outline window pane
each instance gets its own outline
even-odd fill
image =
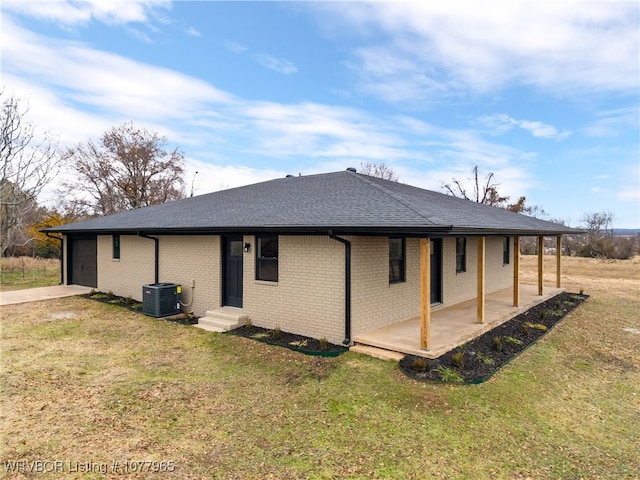
[[[466,272],[466,238],[462,237],[458,237],[456,240],[456,272]]]
[[[405,280],[405,257],[404,238],[389,238],[389,283],[397,282],[401,282]]]
[[[510,263],[510,246],[509,237],[504,237],[503,244],[503,264],[506,264],[505,265]]]
[[[268,281],[278,281],[278,236],[265,236],[263,237],[257,237],[256,266],[256,279]]]
[[[229,244],[229,252],[230,256],[242,256],[243,252],[243,245],[242,241],[230,241]]]
[[[267,257],[276,258],[278,255],[278,248],[277,237],[259,237],[259,257]]]
[[[278,268],[277,259],[258,259],[258,279],[268,281],[278,281]]]
[[[120,235],[113,235],[112,238],[112,256],[115,260],[120,258]]]

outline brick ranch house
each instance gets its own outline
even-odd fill
[[[91,286],[101,291],[141,300],[143,284],[171,282],[183,285],[183,299],[196,316],[216,316],[216,312],[230,312],[238,318],[250,318],[254,325],[281,330],[349,345],[361,333],[415,317],[420,317],[420,346],[429,348],[431,310],[477,298],[477,318],[469,320],[483,322],[486,294],[512,287],[514,306],[519,302],[519,236],[536,236],[541,243],[545,236],[555,236],[560,247],[561,235],[577,232],[569,227],[407,185],[358,174],[354,169],[339,172],[277,179],[47,229],[63,235],[63,283]],[[539,256],[538,289],[542,296],[542,260]],[[557,279],[560,287],[560,258],[559,253]]]

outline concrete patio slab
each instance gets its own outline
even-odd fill
[[[27,289],[0,292],[0,305],[4,305],[17,304],[65,297],[85,294],[90,292],[93,288],[84,286],[72,285],[58,285],[56,286],[42,287]]]
[[[562,288],[545,287],[543,296],[537,295],[537,286],[520,285],[520,307],[512,306],[512,289],[508,288],[487,295],[485,306],[485,322],[481,324],[476,323],[476,299],[451,306],[433,309],[431,316],[431,342],[428,350],[421,350],[420,345],[420,318],[417,317],[358,335],[354,338],[354,345],[366,345],[396,352],[431,358],[435,358],[477,337],[536,305],[564,291]]]

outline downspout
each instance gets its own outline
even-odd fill
[[[53,236],[48,232],[44,232],[47,237],[53,239],[60,241],[60,285],[64,285],[64,239],[59,237]]]
[[[331,229],[329,232],[329,237],[334,240],[341,242],[345,245],[345,338],[343,341],[343,345],[349,345],[351,341],[351,242],[343,238],[337,237]]]
[[[149,236],[138,231],[138,236],[144,238],[150,239],[154,241],[154,283],[157,284],[159,283],[159,239],[156,237]]]

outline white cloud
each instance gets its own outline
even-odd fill
[[[456,172],[469,172],[476,163],[484,171],[497,172],[507,194],[524,191],[532,183],[525,173],[531,154],[514,148],[484,140],[477,131],[441,128],[408,116],[374,116],[360,109],[305,102],[289,104],[249,100],[233,96],[200,79],[98,50],[82,43],[57,40],[33,34],[17,26],[6,17],[2,19],[3,77],[9,85],[31,99],[32,113],[41,127],[60,132],[62,141],[69,145],[92,138],[96,139],[109,128],[125,121],[133,121],[166,136],[192,158],[190,171],[199,170],[197,193],[283,175],[329,168],[339,170],[368,161],[383,162],[398,169],[405,181],[437,189]],[[429,175],[417,172],[426,164],[434,169]],[[248,168],[241,165],[251,163],[265,167]]]
[[[506,114],[496,114],[479,117],[478,122],[485,127],[491,129],[493,134],[502,134],[516,127],[520,128],[529,132],[535,137],[542,138],[554,139],[559,141],[564,139],[571,135],[571,132],[567,131],[560,132],[557,128],[539,121],[521,120],[513,118]]]
[[[247,185],[258,182],[270,180],[276,178],[281,178],[285,176],[285,172],[275,169],[260,169],[243,166],[223,165],[212,164],[193,158],[187,158],[185,161],[186,165],[185,172],[185,187],[187,195],[190,195],[192,186],[194,195],[195,196],[226,189]]]
[[[196,29],[192,27],[190,27],[185,30],[185,33],[187,33],[187,35],[199,38],[203,37],[202,36],[201,32]]]
[[[241,54],[247,51],[247,47],[238,43],[231,41],[227,40],[222,43],[223,46],[228,50],[232,52],[237,54]]]
[[[81,103],[97,112],[108,112],[113,118],[154,120],[158,118],[191,118],[190,110],[205,104],[233,102],[233,97],[227,93],[219,90],[204,82],[172,70],[139,63],[117,55],[93,49],[83,44],[42,37],[17,27],[5,18],[2,23],[3,70],[15,76],[38,78],[38,82],[64,99],[65,104]]]
[[[297,72],[296,66],[291,62],[285,59],[278,58],[274,56],[267,54],[261,54],[254,54],[253,58],[264,67],[275,71],[287,75],[293,74]]]
[[[264,67],[286,75],[297,73],[297,68],[294,63],[288,60],[276,57],[276,56],[264,53],[255,53],[251,55],[252,59]],[[236,54],[241,55],[248,51],[248,47],[233,41],[227,40],[222,43],[222,44],[226,49]]]
[[[592,137],[613,137],[617,136],[631,128],[638,129],[640,117],[639,109],[639,105],[633,105],[628,107],[600,112],[596,115],[596,119],[584,129],[585,134]]]
[[[63,25],[77,25],[86,24],[94,20],[113,25],[121,25],[136,22],[147,22],[154,13],[160,9],[170,8],[171,0],[86,0],[80,1],[58,0],[26,1],[14,0],[4,0],[2,8],[18,14],[50,21]]]
[[[637,2],[507,2],[497,3],[471,2],[428,2],[415,0],[399,2],[325,3],[316,8],[329,10],[332,15],[318,15],[319,20],[333,23],[324,27],[330,35],[356,37],[362,44],[352,51],[351,68],[358,73],[362,91],[389,101],[421,101],[428,104],[452,97],[465,97],[488,94],[516,85],[531,86],[566,96],[602,92],[636,92],[640,56],[637,32],[639,16]],[[370,38],[376,38],[376,44],[370,44]]]

